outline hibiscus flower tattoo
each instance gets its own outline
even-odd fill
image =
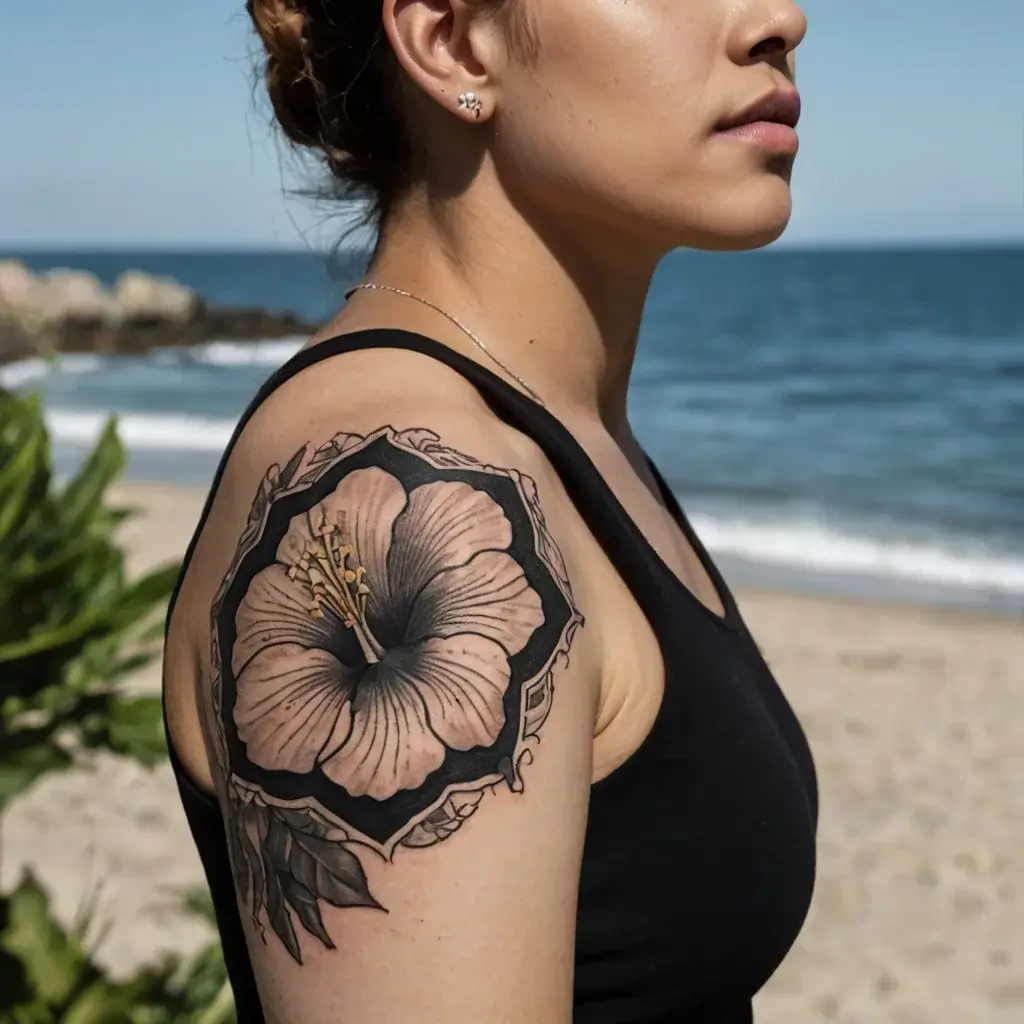
[[[273,466],[260,488],[231,570],[214,605],[214,708],[229,802],[229,840],[238,887],[262,935],[264,917],[297,961],[302,957],[295,922],[330,948],[319,904],[376,907],[354,846],[362,846],[390,860],[397,846],[421,847],[447,839],[474,813],[487,789],[499,785],[522,791],[522,766],[529,761],[552,702],[554,672],[566,663],[575,630],[582,624],[560,554],[547,529],[532,480],[513,470],[486,466],[441,445],[427,430],[397,432],[388,426],[367,437],[343,434],[318,448],[303,448],[284,469]]]

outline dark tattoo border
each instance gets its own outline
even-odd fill
[[[576,607],[563,560],[548,531],[532,480],[516,471],[488,466],[441,445],[437,435],[425,429],[398,431],[385,426],[366,437],[341,433],[320,448],[304,447],[283,467],[273,466],[262,481],[234,559],[213,606],[212,651],[214,672],[212,706],[230,849],[240,901],[250,907],[255,926],[262,935],[264,917],[296,961],[303,959],[294,921],[328,948],[334,948],[321,917],[320,903],[382,909],[370,893],[365,872],[354,850],[366,846],[389,861],[398,846],[422,847],[447,839],[474,813],[487,789],[499,785],[522,792],[521,766],[530,761],[554,695],[554,673],[566,664],[573,636],[584,621]],[[320,767],[302,775],[258,767],[251,761],[232,714],[237,692],[231,653],[236,640],[238,607],[257,573],[275,559],[275,550],[293,518],[334,492],[352,471],[374,467],[390,473],[409,491],[428,482],[464,483],[492,498],[513,526],[508,551],[540,598],[544,619],[523,648],[507,660],[512,675],[503,699],[504,725],[491,747],[446,751],[444,763],[416,790],[400,790],[384,800],[350,794],[322,774]]]

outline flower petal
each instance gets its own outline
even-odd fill
[[[343,741],[349,730],[350,718],[348,702],[359,676],[322,649],[309,650],[295,644],[278,644],[263,648],[248,663],[236,681],[236,696],[233,715],[240,739],[245,743],[249,760],[265,769],[306,773],[311,772],[323,747]]]
[[[424,704],[406,678],[394,669],[392,657],[365,670],[353,702],[351,731],[339,749],[326,752],[321,767],[325,775],[356,797],[367,795],[377,800],[385,800],[402,790],[417,789],[443,762],[446,751],[429,727]]]
[[[350,471],[333,492],[307,512],[293,518],[288,531],[278,548],[277,558],[288,566],[296,563],[309,547],[319,543],[315,538],[325,520],[337,528],[340,540],[354,549],[354,561],[366,569],[366,582],[370,588],[369,605],[372,610],[388,606],[387,554],[392,542],[392,532],[395,521],[406,505],[406,494],[399,480],[378,466]]]
[[[251,658],[265,647],[285,643],[295,644],[308,648],[331,648],[330,637],[345,628],[327,607],[324,619],[316,619],[310,614],[311,592],[301,582],[290,579],[286,568],[275,564],[264,569],[254,577],[236,613],[236,639],[232,654],[233,672],[237,675]]]
[[[431,729],[449,748],[462,751],[493,745],[505,724],[503,699],[511,678],[507,654],[497,643],[473,633],[444,639],[431,638],[404,650],[393,652],[389,660],[417,691],[426,705]]]
[[[541,599],[528,583],[520,565],[505,551],[487,551],[479,554],[465,565],[439,572],[426,585],[415,601],[406,631],[405,642],[410,644],[429,636],[449,637],[465,633],[475,633],[500,643],[510,657],[522,650],[534,632],[544,621]]]
[[[420,486],[411,491],[407,508],[395,524],[395,541],[390,553],[388,566],[391,585],[402,598],[400,605],[412,600],[429,580],[441,570],[463,565],[483,550],[506,550],[512,542],[512,527],[500,506],[486,493],[461,482],[435,482]]]

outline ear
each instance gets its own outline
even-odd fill
[[[383,24],[391,46],[400,64],[410,79],[441,106],[463,120],[474,122],[489,119],[495,108],[497,97],[497,84],[505,54],[500,28],[496,21],[467,0],[383,0]]]

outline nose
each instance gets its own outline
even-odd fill
[[[787,71],[790,56],[804,38],[807,28],[807,19],[802,9],[792,0],[758,0],[745,5],[744,15],[739,19],[731,39],[730,56],[735,63],[745,65],[760,63],[767,63]]]

